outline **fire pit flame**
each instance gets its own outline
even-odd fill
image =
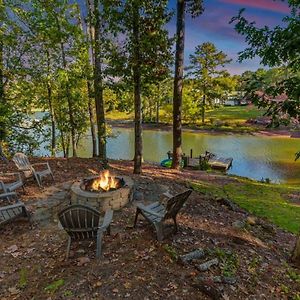
[[[105,170],[96,177],[87,178],[83,180],[81,187],[84,190],[92,192],[106,192],[118,189],[124,186],[125,182],[123,178],[119,178],[114,176],[110,174],[109,170]]]
[[[109,191],[110,189],[114,189],[118,188],[118,182],[115,178],[115,177],[110,175],[109,170],[105,170],[102,174],[101,172],[99,178],[95,179],[92,184],[91,188],[94,190],[100,190]]]

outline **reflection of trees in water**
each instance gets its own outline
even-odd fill
[[[296,139],[243,135],[214,135],[191,132],[183,132],[183,151],[188,155],[193,148],[193,156],[195,157],[207,150],[224,157],[233,157],[233,166],[228,173],[253,178],[259,180],[263,178],[270,178],[272,182],[287,181],[294,183],[299,182],[300,174],[300,163],[293,162],[294,154],[298,148],[298,140]],[[167,153],[172,147],[172,133],[166,131],[144,130],[143,133],[144,160],[151,162],[159,162],[167,157]],[[132,159],[134,154],[134,138],[133,129],[123,128],[115,128],[113,131],[113,137],[107,139],[107,152],[109,158],[119,159]],[[90,157],[92,152],[92,144],[89,136],[85,136],[80,142],[79,155],[83,157]]]

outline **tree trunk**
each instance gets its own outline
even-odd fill
[[[293,250],[291,259],[293,263],[294,263],[298,266],[300,266],[300,234],[298,234],[295,246]]]
[[[141,91],[141,84],[140,61],[140,48],[139,15],[138,6],[135,2],[133,5],[133,47],[134,51],[133,56],[134,61],[133,64],[133,70],[134,92],[134,97],[135,119],[135,146],[134,165],[134,169],[133,174],[140,174],[142,170],[142,122],[141,124],[142,118]]]
[[[206,123],[205,122],[205,109],[206,99],[206,95],[204,94],[202,98],[202,111],[201,109],[202,124]]]
[[[88,98],[88,107],[89,113],[90,125],[92,140],[92,153],[93,157],[97,157],[97,146],[96,135],[95,124],[94,119],[95,121],[95,116],[93,107],[92,102],[93,94],[92,87],[92,83],[90,79],[90,59],[87,59],[86,64],[86,78],[87,82]],[[90,1],[87,0],[86,3],[88,10],[88,17],[86,23],[86,28],[85,32],[86,38],[86,42],[89,46],[88,47],[88,53],[90,50],[91,54],[91,62],[93,63],[94,59],[92,43],[93,38],[92,37],[92,32],[91,28],[92,24],[91,17],[91,6]],[[79,14],[79,22],[81,31],[84,32],[82,21],[82,20]]]
[[[55,120],[54,111],[52,103],[52,91],[51,86],[49,82],[47,82],[48,102],[50,114],[51,124],[51,156],[55,157],[56,153],[56,125]]]
[[[179,170],[182,151],[181,147],[182,145],[182,125],[181,121],[182,101],[183,76],[184,60],[184,44],[185,22],[185,0],[177,0],[177,26],[176,38],[177,36],[176,45],[175,70],[174,84],[173,99],[173,149],[172,168]]]
[[[100,16],[99,7],[99,0],[94,0],[94,14],[95,26],[94,24],[95,29],[94,46],[94,91],[95,95],[96,115],[98,131],[98,153],[99,157],[103,162],[106,166],[107,161],[106,152],[106,126],[104,109],[103,92],[102,74],[101,63],[101,46],[100,42],[101,28]]]
[[[97,155],[97,143],[96,139],[95,122],[94,123],[95,118],[94,111],[92,103],[92,98],[91,93],[92,93],[91,89],[91,84],[89,80],[87,80],[88,94],[89,94],[88,107],[89,112],[90,124],[92,140],[92,153],[93,157],[96,157]]]
[[[160,104],[158,99],[156,102],[156,123],[159,124],[159,114]]]
[[[47,81],[47,93],[49,109],[51,122],[51,156],[55,157],[56,153],[56,124],[55,119],[54,110],[52,102],[52,89],[51,85],[49,81]],[[48,50],[46,50],[47,60],[47,69],[49,76],[50,74],[50,56]]]

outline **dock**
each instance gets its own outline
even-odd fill
[[[232,165],[233,158],[224,158],[215,156],[211,158],[208,161],[209,166],[213,169],[218,169],[225,170],[225,171],[229,169]]]
[[[213,169],[217,169],[226,171],[232,166],[233,158],[227,158],[219,157],[215,155],[209,157],[207,161],[208,165]],[[188,157],[187,160],[187,166],[190,167],[198,167],[200,164],[200,159],[205,157],[201,156],[201,158],[192,158]]]

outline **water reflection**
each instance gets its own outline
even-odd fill
[[[183,151],[188,154],[192,148],[195,157],[206,150],[210,151],[224,157],[233,157],[233,166],[229,173],[252,178],[259,180],[263,178],[269,178],[274,182],[281,182],[300,183],[300,162],[294,162],[294,153],[299,149],[300,145],[299,140],[292,138],[270,137],[260,137],[245,135],[212,135],[200,133],[183,132]],[[172,133],[163,131],[144,130],[143,137],[143,145],[144,161],[159,162],[166,157],[166,152],[172,148]],[[112,131],[117,137],[108,139],[107,149],[108,157],[115,159],[132,159],[134,155],[134,138],[133,129],[116,128]],[[80,142],[79,155],[82,157],[90,157],[92,152],[90,138],[86,137]]]

